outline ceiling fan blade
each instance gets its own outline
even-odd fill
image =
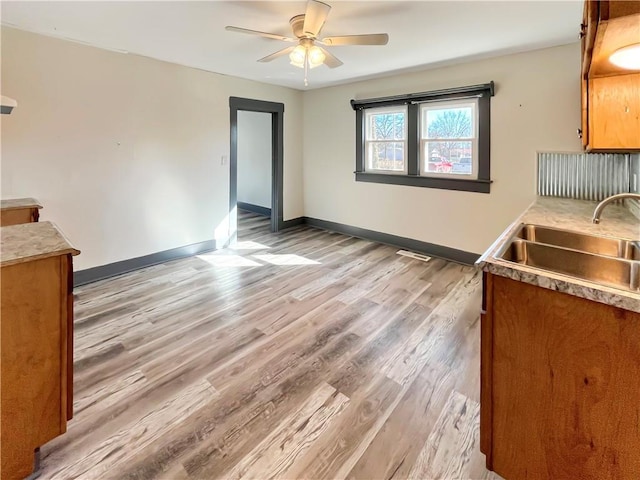
[[[325,49],[321,47],[317,47],[321,49],[325,56],[324,64],[328,66],[330,68],[335,68],[340,66],[344,63],[341,61],[336,57]]]
[[[231,26],[227,26],[224,28],[228,31],[238,32],[241,33],[250,34],[272,39],[290,42],[296,42],[299,40],[277,34],[270,33],[253,30],[239,27]]]
[[[292,46],[285,48],[274,53],[264,57],[258,60],[258,62],[269,62],[277,58],[287,55],[292,52],[295,48],[295,46]]]
[[[355,45],[386,45],[389,39],[388,34],[374,34],[352,35],[328,37],[321,40],[322,44],[330,46]]]
[[[332,7],[327,4],[316,0],[308,0],[303,28],[304,35],[315,37],[319,34]]]

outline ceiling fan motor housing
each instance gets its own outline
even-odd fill
[[[297,38],[301,38],[305,37],[303,28],[304,26],[305,14],[301,14],[295,16],[291,18],[289,22],[291,26],[293,33]]]

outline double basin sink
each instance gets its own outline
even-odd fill
[[[505,260],[613,287],[635,292],[640,291],[640,240],[621,239],[585,234],[525,223],[514,235],[509,243],[497,255]]]

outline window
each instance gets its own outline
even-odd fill
[[[365,154],[366,160],[365,171],[372,172],[401,173],[407,173],[406,164],[406,142],[407,138],[406,119],[406,107],[396,107],[394,108],[386,108],[370,109],[365,112],[366,121],[365,146]]]
[[[449,177],[462,176],[473,179],[477,178],[478,171],[477,132],[477,100],[469,102],[441,102],[429,103],[420,105],[421,147],[420,152],[421,163],[419,171],[421,175],[430,176],[445,176]]]
[[[392,97],[355,101],[350,102],[356,111],[357,132],[356,169],[356,181],[383,183],[490,193],[490,101],[494,88],[492,82],[487,84]]]

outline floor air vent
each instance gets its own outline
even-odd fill
[[[409,251],[404,250],[400,250],[396,252],[399,255],[401,255],[426,262],[430,260],[432,258],[421,254]]]

